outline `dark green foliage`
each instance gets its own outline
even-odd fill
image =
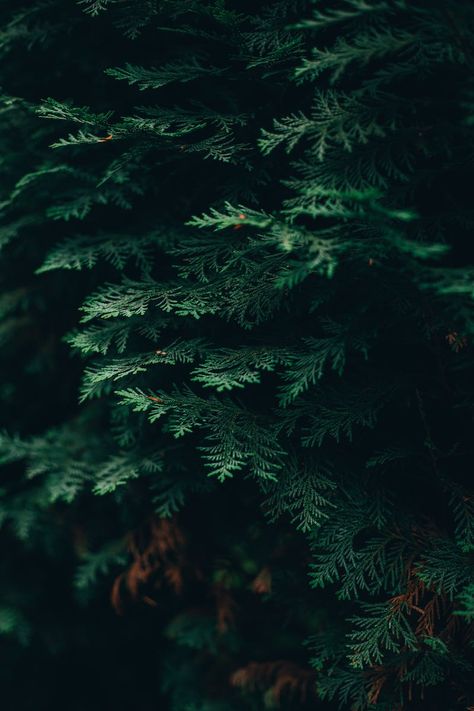
[[[257,6],[244,0],[49,0],[2,4],[0,299],[1,384],[0,613],[2,701],[6,709],[229,711],[317,708],[386,711],[416,708],[457,711],[474,707],[474,491],[472,485],[472,347],[474,332],[472,247],[474,6],[467,0],[293,0],[270,0]]]

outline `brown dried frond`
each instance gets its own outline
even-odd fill
[[[415,634],[418,636],[433,636],[435,632],[435,623],[441,619],[446,611],[447,602],[446,597],[442,594],[431,591],[416,574],[416,568],[411,567],[408,573],[408,580],[406,592],[393,597],[390,601],[392,614],[398,614],[404,606],[410,614],[413,612],[419,616],[415,628]]]
[[[128,536],[128,548],[133,560],[129,568],[118,576],[114,582],[111,594],[111,601],[114,608],[120,615],[124,612],[123,595],[125,589],[133,600],[144,599],[150,604],[151,597],[143,590],[152,583],[154,587],[160,587],[165,580],[177,594],[182,591],[184,581],[185,553],[186,539],[175,519],[153,519],[144,529],[134,532]]]
[[[448,644],[456,637],[458,641],[467,642],[469,638],[469,633],[466,626],[461,618],[453,614],[454,604],[445,594],[436,592],[428,587],[416,577],[416,567],[411,567],[407,573],[408,581],[406,592],[393,597],[389,600],[392,615],[398,614],[404,609],[412,618],[414,631],[420,642],[425,638],[437,636]],[[412,681],[406,679],[409,665],[406,660],[396,667],[386,667],[374,665],[367,673],[368,683],[367,699],[369,704],[377,703],[384,687],[390,682],[390,677],[396,678],[405,688],[408,703],[410,709],[417,689]],[[420,696],[423,700],[423,689]],[[467,639],[462,639],[465,634]]]
[[[213,589],[216,600],[217,629],[222,634],[226,632],[235,625],[235,615],[237,605],[230,591],[223,584],[216,584]]]
[[[123,573],[116,577],[113,583],[110,597],[112,606],[117,614],[121,615],[124,613],[124,609],[122,595],[122,585],[124,577]]]
[[[367,699],[369,704],[376,704],[383,688],[389,678],[391,671],[385,667],[380,665],[374,665],[370,671],[371,679],[367,694]]]
[[[271,569],[266,565],[258,574],[253,581],[251,585],[251,590],[257,594],[263,594],[270,593],[272,588],[272,576]]]
[[[287,694],[297,698],[301,703],[305,702],[310,694],[314,692],[316,676],[314,671],[300,667],[291,661],[282,660],[267,662],[252,662],[234,672],[230,678],[231,685],[251,691],[266,690],[276,703],[280,703],[283,696]]]
[[[231,685],[251,690],[268,687],[278,673],[280,669],[284,668],[292,663],[285,660],[278,660],[267,662],[251,662],[247,665],[237,670],[231,675],[230,680]]]
[[[272,688],[272,695],[279,704],[284,692],[292,696],[296,696],[300,702],[304,703],[312,692],[314,692],[316,677],[315,673],[310,670],[305,670],[294,666],[291,670],[281,671],[277,676],[275,683]]]
[[[468,345],[468,341],[466,337],[458,333],[457,331],[453,330],[447,334],[445,338],[452,349],[455,353],[459,352]]]
[[[164,576],[169,584],[174,590],[178,594],[182,592],[184,584],[184,580],[183,571],[179,564],[169,564],[164,570]]]
[[[402,607],[406,607],[409,611],[415,610],[420,613],[424,612],[420,607],[420,599],[425,590],[425,585],[420,579],[413,576],[411,571],[408,576],[407,592],[392,597],[389,602],[392,614],[398,614],[401,610]]]
[[[435,622],[440,619],[445,601],[444,596],[437,594],[433,594],[433,596],[425,605],[421,612],[415,632],[419,636],[423,635],[430,636],[434,635]]]

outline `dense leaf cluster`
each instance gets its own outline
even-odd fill
[[[456,711],[474,706],[472,631],[474,615],[474,493],[472,485],[472,344],[474,336],[471,191],[474,151],[474,8],[468,0],[271,0],[258,6],[245,0],[36,0],[25,6],[2,3],[0,138],[2,169],[0,208],[1,473],[0,656],[6,709],[169,709],[173,711],[229,711],[301,708]],[[35,699],[18,685],[29,667]]]

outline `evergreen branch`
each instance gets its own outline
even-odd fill
[[[184,83],[210,75],[213,76],[221,76],[226,70],[217,67],[207,66],[196,57],[193,56],[188,59],[168,63],[159,68],[152,68],[148,69],[136,65],[126,64],[124,68],[114,68],[106,69],[105,72],[108,76],[120,80],[125,80],[131,85],[137,85],[140,90],[156,89],[164,86],[170,83],[177,82]]]

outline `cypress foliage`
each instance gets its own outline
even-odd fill
[[[2,2],[0,265],[1,412],[0,459],[0,676],[5,709],[240,711],[311,709],[462,711],[474,707],[474,493],[472,485],[472,345],[474,334],[472,249],[474,126],[474,7],[469,0],[272,0],[256,5],[245,0],[33,0],[26,4]]]

